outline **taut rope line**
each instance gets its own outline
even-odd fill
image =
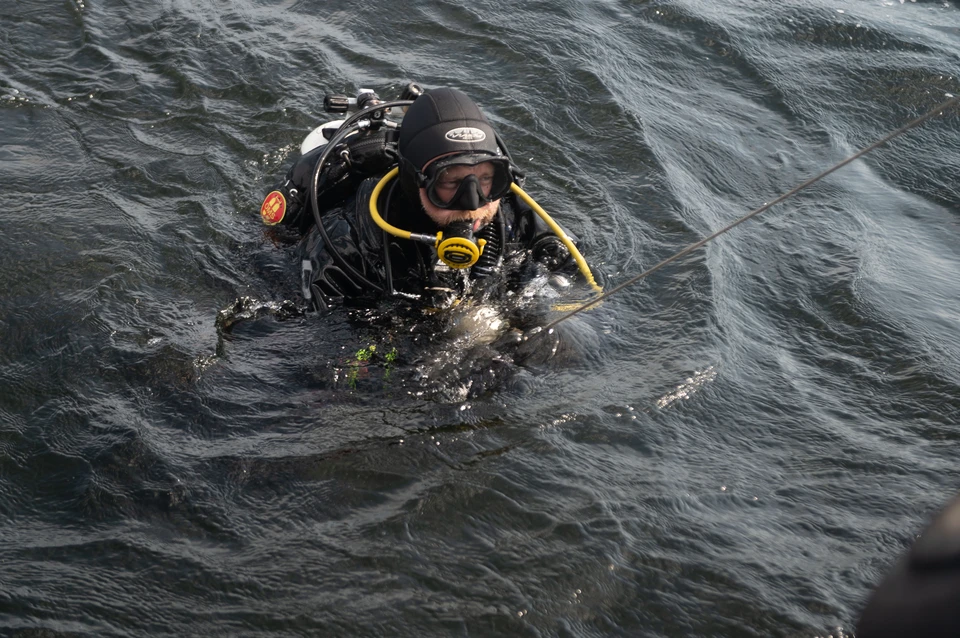
[[[864,148],[828,169],[804,182],[770,202],[766,203],[707,237],[692,244],[648,269],[618,285],[577,308],[545,325],[542,330],[550,330],[558,324],[614,295],[620,291],[701,247],[714,239],[819,181],[839,169],[923,123],[947,109],[960,104],[960,96],[955,96],[901,127],[883,138]]]

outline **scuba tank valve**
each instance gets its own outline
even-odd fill
[[[390,109],[372,109],[375,107],[384,103],[372,89],[361,88],[355,98],[351,98],[345,95],[337,94],[329,94],[324,97],[324,110],[329,113],[337,113],[342,114],[354,111],[360,111],[371,109],[370,118],[374,120],[383,120],[385,113]]]

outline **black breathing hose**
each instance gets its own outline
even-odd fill
[[[498,270],[502,266],[504,248],[506,243],[506,230],[502,212],[498,211],[494,221],[483,228],[476,235],[476,239],[484,239],[486,243],[482,253],[470,271],[470,278],[475,279],[485,279]]]

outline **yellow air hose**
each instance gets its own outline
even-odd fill
[[[585,260],[582,255],[560,226],[544,211],[542,207],[515,183],[511,185],[511,191],[513,192],[537,213],[537,214],[550,228],[567,248],[570,253],[574,258],[581,272],[595,291],[602,293],[603,289],[596,282]]]
[[[374,188],[371,196],[369,209],[374,222],[382,229],[392,235],[405,239],[409,239],[434,244],[439,241],[441,237],[441,232],[434,236],[412,233],[393,226],[384,220],[379,213],[376,203],[385,185],[399,173],[399,168],[395,167],[384,175]]]

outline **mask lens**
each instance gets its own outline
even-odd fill
[[[473,164],[446,164],[433,168],[427,167],[426,184],[427,196],[433,204],[441,208],[446,208],[461,198],[458,194],[464,186],[478,190],[477,195],[482,204],[499,199],[508,193],[512,180],[508,160],[497,158]]]

